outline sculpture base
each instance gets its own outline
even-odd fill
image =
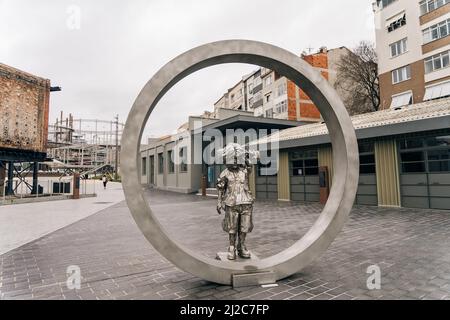
[[[232,275],[232,286],[236,288],[239,287],[255,286],[271,284],[275,284],[276,282],[275,273],[271,271],[267,271],[263,272],[257,272],[241,274],[236,274]],[[218,260],[232,262],[246,262],[250,263],[259,259],[255,254],[251,252],[251,259],[246,259],[242,258],[237,255],[236,260],[228,260],[227,256],[228,252],[219,252],[216,256],[217,261]]]

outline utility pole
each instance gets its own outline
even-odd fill
[[[115,132],[116,137],[115,144],[115,179],[117,182],[118,178],[118,161],[119,155],[118,144],[119,146],[118,139],[119,121],[119,116],[118,114],[115,118],[116,130],[116,134]]]

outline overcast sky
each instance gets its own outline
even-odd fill
[[[227,39],[249,39],[267,42],[287,49],[297,54],[308,48],[317,49],[322,46],[330,48],[345,46],[352,48],[361,40],[375,41],[371,0],[203,0],[127,0],[0,0],[0,62],[49,79],[56,85],[63,87],[63,92],[51,94],[50,119],[53,123],[61,109],[65,114],[73,113],[75,117],[94,118],[112,120],[117,113],[123,123],[138,93],[155,72],[171,59],[191,48],[209,42]],[[146,136],[171,133],[191,115],[201,114],[205,110],[213,110],[213,103],[244,74],[254,70],[255,66],[234,64],[215,67],[201,71],[183,80],[166,95],[150,118]]]

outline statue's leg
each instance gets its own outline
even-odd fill
[[[230,260],[235,260],[236,258],[236,234],[234,233],[230,233],[229,236],[229,240],[230,244],[228,250],[227,258]]]
[[[238,215],[236,211],[235,207],[227,207],[228,221],[229,244],[227,259],[231,260],[235,260],[236,258],[236,243],[238,228],[237,229],[238,223]]]
[[[247,259],[251,257],[251,253],[250,252],[247,248],[245,243],[246,239],[247,233],[251,232],[252,227],[251,222],[251,210],[250,212],[251,207],[247,205],[243,205],[240,214],[239,238],[238,249],[238,253],[241,258],[243,258]]]
[[[240,257],[243,258],[248,259],[251,257],[251,253],[250,252],[247,248],[245,242],[247,233],[243,232],[240,232],[239,235],[239,239],[238,252]]]

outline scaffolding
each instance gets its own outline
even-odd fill
[[[55,121],[54,125],[49,125],[48,150],[48,157],[57,161],[63,164],[68,168],[79,173],[97,173],[96,170],[111,171],[120,166],[120,157],[116,154],[116,150],[120,154],[120,143],[124,127],[124,123],[119,123],[118,117],[112,121],[93,119],[74,119],[72,115],[64,119],[61,112],[61,117]]]

